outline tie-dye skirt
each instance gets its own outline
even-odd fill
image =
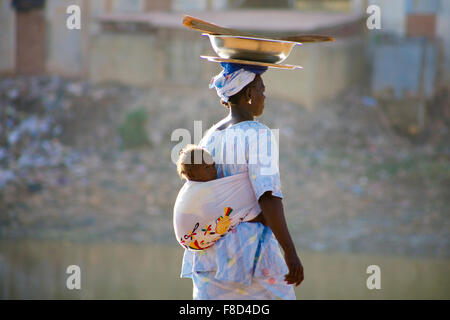
[[[193,298],[197,300],[238,300],[281,299],[296,300],[293,285],[288,285],[284,280],[284,276],[288,271],[277,241],[270,228],[259,223],[244,223],[240,224],[231,232],[212,247],[202,251],[191,251],[186,249],[184,256],[181,277],[191,278],[193,282]]]

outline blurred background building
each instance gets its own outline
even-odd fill
[[[393,3],[387,1],[340,0],[298,1],[184,1],[180,0],[164,1],[150,0],[122,1],[118,0],[84,1],[65,1],[47,0],[44,8],[15,14],[9,0],[1,4],[2,30],[0,48],[3,58],[0,64],[0,72],[24,73],[43,72],[75,77],[83,77],[96,82],[113,81],[142,86],[168,82],[190,84],[199,80],[207,81],[215,67],[202,62],[198,56],[212,53],[207,39],[181,25],[182,13],[190,13],[226,26],[261,32],[332,34],[339,40],[332,44],[305,45],[293,53],[287,63],[306,65],[303,74],[309,81],[302,81],[299,75],[277,73],[270,76],[269,81],[274,94],[294,99],[311,108],[317,101],[332,97],[350,85],[367,78],[371,65],[365,43],[381,35],[394,35],[401,38],[425,37],[432,42],[436,54],[432,82],[450,83],[450,36],[447,31],[450,12],[449,3],[440,0],[425,1],[403,0]],[[78,31],[65,29],[66,9],[69,4],[78,4],[82,9],[82,29]],[[368,32],[366,26],[366,9],[369,4],[378,4],[381,9],[382,29]],[[281,85],[278,76],[287,77],[296,85]],[[186,77],[178,77],[178,73],[184,73]],[[326,82],[321,77],[327,73]]]

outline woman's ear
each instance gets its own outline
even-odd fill
[[[220,102],[224,107],[229,108],[230,108],[229,102],[225,102],[224,100],[220,100]]]

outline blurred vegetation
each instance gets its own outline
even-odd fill
[[[122,123],[119,127],[119,133],[122,143],[122,147],[126,149],[143,147],[150,146],[150,142],[147,135],[145,128],[148,120],[148,111],[143,108],[139,108],[127,112]]]

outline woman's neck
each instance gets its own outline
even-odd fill
[[[253,121],[254,119],[254,115],[248,111],[243,108],[241,108],[238,106],[232,106],[234,105],[230,106],[229,119],[234,123],[236,123],[244,121]]]

